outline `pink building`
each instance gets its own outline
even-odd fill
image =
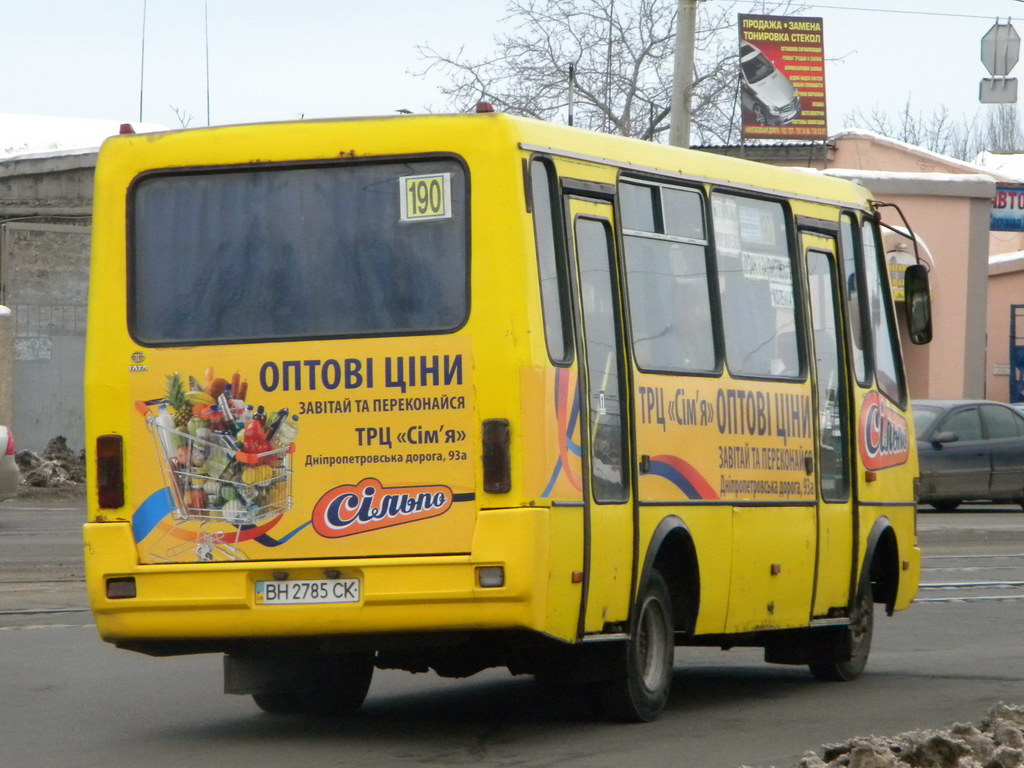
[[[1016,295],[1018,303],[1024,303],[1024,253],[1015,262],[1007,261],[989,268],[990,249],[998,244],[989,234],[991,202],[997,183],[1014,180],[1004,173],[964,162],[865,131],[853,130],[839,132],[822,145],[792,145],[727,148],[726,153],[779,165],[810,167],[857,181],[869,188],[878,200],[898,204],[918,239],[921,257],[931,269],[934,338],[930,346],[905,345],[910,393],[915,398],[976,398],[1009,400],[1007,365],[1009,305]],[[899,250],[912,251],[906,240],[892,235],[886,242],[891,260],[899,260]],[[997,241],[1008,250],[1024,250],[1024,235],[1014,235],[1014,240]],[[883,221],[894,226],[903,225],[890,209],[884,209]],[[1011,274],[1013,282],[1006,280],[990,289],[990,279],[999,280]]]

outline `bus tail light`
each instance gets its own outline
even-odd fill
[[[14,440],[13,433],[8,427],[8,437],[6,451],[5,450],[6,455],[15,455],[15,444]]]
[[[485,492],[490,493],[508,493],[511,489],[510,427],[508,419],[489,419],[482,422],[482,434],[483,483]]]
[[[106,595],[108,599],[129,599],[137,597],[137,589],[136,582],[134,577],[117,577],[106,579]]]
[[[109,509],[124,507],[123,445],[123,441],[121,435],[102,435],[97,438],[96,448],[97,468],[98,498],[100,508]]]

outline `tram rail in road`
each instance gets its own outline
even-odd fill
[[[922,579],[916,603],[933,603],[1007,601],[1024,600],[1024,553],[1008,554],[964,554],[927,556],[923,557]],[[968,575],[976,577],[971,580],[956,580],[957,575]],[[978,578],[982,573],[995,577],[987,579]],[[939,580],[939,574],[947,574],[947,580]]]

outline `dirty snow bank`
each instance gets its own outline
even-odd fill
[[[947,730],[925,730],[908,732],[892,737],[856,737],[840,744],[824,745],[822,757],[808,751],[795,768],[1024,768],[1024,707],[999,703],[989,710],[978,728],[969,723],[956,723]]]
[[[21,482],[25,485],[38,487],[57,488],[66,487],[85,482],[85,462],[84,449],[76,455],[67,445],[66,440],[62,435],[51,439],[41,455],[29,450],[18,451],[15,455],[15,460],[22,475]]]

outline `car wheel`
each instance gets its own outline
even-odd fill
[[[613,719],[625,722],[651,722],[659,716],[668,699],[672,680],[674,652],[674,628],[671,601],[668,588],[661,574],[656,570],[651,572],[638,603],[636,620],[630,638],[617,654],[613,676],[601,686],[601,698],[606,713]]]
[[[873,635],[873,621],[874,607],[871,583],[866,577],[860,585],[851,614],[851,622],[844,635],[837,638],[837,642],[849,643],[851,657],[848,661],[819,663],[809,665],[810,670],[816,679],[829,682],[849,682],[860,676],[866,667]]]
[[[956,510],[962,502],[959,500],[939,500],[931,502],[931,505],[937,510],[943,512],[952,512]]]

